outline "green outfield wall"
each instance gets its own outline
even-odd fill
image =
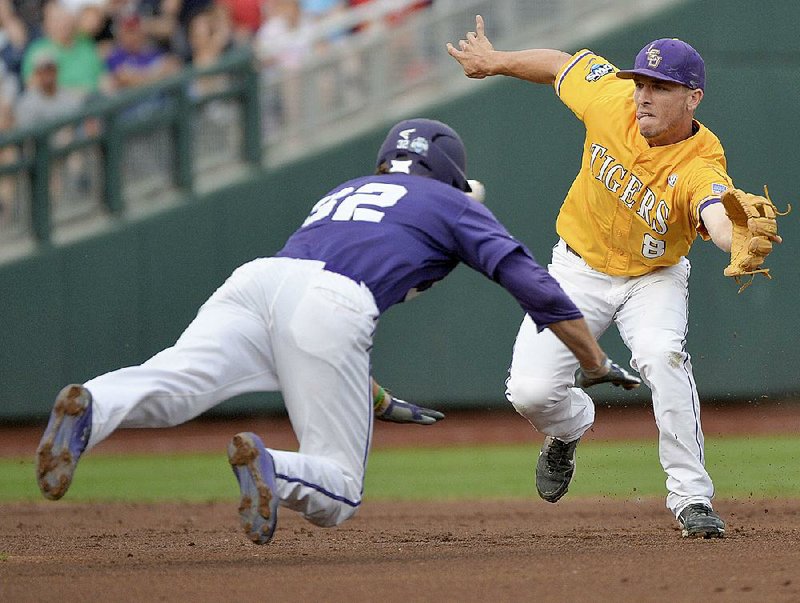
[[[239,263],[274,252],[300,223],[313,203],[337,182],[369,172],[384,129],[279,170],[259,172],[214,193],[194,196],[168,210],[135,221],[121,217],[103,233],[67,244],[53,244],[24,259],[0,266],[0,314],[3,326],[0,350],[0,419],[42,419],[49,410],[54,395],[63,384],[143,361],[175,340],[203,302]],[[794,144],[800,127],[800,41],[794,27],[800,20],[800,3],[692,2],[645,24],[586,44],[618,65],[628,66],[643,43],[658,37],[680,37],[691,42],[707,60],[707,91],[697,117],[718,134],[726,148],[730,172],[739,187],[758,193],[766,182],[778,207],[800,200]],[[488,206],[545,263],[556,238],[554,226],[559,205],[579,165],[583,127],[548,88],[500,78],[474,83],[474,93],[425,111],[426,116],[446,120],[462,134],[468,149],[470,174],[486,183]],[[727,258],[710,243],[697,242],[691,253],[690,328],[688,343],[701,396],[716,403],[732,400],[788,399],[800,393],[800,381],[793,370],[800,364],[797,342],[800,232],[800,208],[779,222],[786,242],[768,259],[775,280],[760,279],[740,295],[735,284],[721,275]],[[393,308],[381,320],[375,344],[374,371],[379,380],[405,397],[445,407],[456,405],[504,406],[503,384],[522,310],[496,285],[461,266],[450,277],[413,302]],[[277,395],[253,395],[225,403],[213,412],[233,413],[280,409]],[[649,392],[621,393],[609,388],[595,392],[602,403],[636,403],[649,401]],[[628,361],[629,355],[614,332],[601,341],[617,360]]]

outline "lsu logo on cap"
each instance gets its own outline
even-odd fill
[[[660,49],[651,46],[646,53],[648,66],[654,69],[658,67],[662,60]]]

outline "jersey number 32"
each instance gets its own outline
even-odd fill
[[[330,216],[331,221],[364,221],[376,223],[380,222],[384,216],[384,211],[375,208],[388,208],[393,206],[408,192],[404,186],[393,184],[373,182],[365,184],[357,189],[353,187],[347,187],[323,198],[315,204],[302,226],[304,227]]]

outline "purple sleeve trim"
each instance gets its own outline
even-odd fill
[[[702,217],[702,213],[705,208],[713,204],[721,203],[721,199],[718,197],[708,197],[702,202],[698,208],[697,219],[698,217],[698,222],[704,229],[705,227]]]
[[[721,202],[721,199],[718,197],[710,197],[701,203],[698,209],[698,215],[702,220],[701,215],[704,209],[710,205]]]
[[[571,70],[581,59],[590,54],[593,54],[588,50],[573,58],[567,66],[563,69],[562,74],[558,81],[556,85],[556,93],[560,98],[560,91],[562,83],[566,76]]]

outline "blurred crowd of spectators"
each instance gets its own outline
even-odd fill
[[[282,72],[281,83],[262,97],[264,136],[270,137],[272,129],[303,119],[298,105],[303,101],[302,77],[292,75],[307,59],[321,55],[351,34],[366,31],[378,23],[361,22],[359,15],[346,15],[346,11],[377,0],[0,0],[0,134],[74,113],[86,103],[167,78],[187,66],[205,67],[215,64],[226,52],[245,46],[251,48],[265,78]],[[50,184],[53,208],[70,189],[79,199],[89,191],[87,151],[74,151],[56,169],[52,167]],[[0,176],[0,235],[5,226],[24,219],[24,208],[19,202],[20,184],[13,174]],[[102,126],[91,118],[78,128],[64,127],[51,140],[58,146],[67,145],[77,137],[98,132]],[[430,5],[432,0],[404,3],[404,8],[380,17],[380,25],[393,26],[410,13]],[[226,85],[225,75],[194,79],[190,92],[202,96]],[[0,165],[12,163],[20,156],[21,146],[0,146]],[[159,107],[158,96],[125,110],[124,117]],[[351,23],[344,29],[331,29],[330,24],[341,21]],[[325,90],[316,90],[312,93],[331,97]],[[356,61],[352,70],[360,70]]]
[[[206,66],[215,63],[223,53],[240,45],[250,45],[266,69],[276,65],[287,68],[297,67],[309,54],[320,51],[321,44],[312,27],[321,20],[372,0],[85,0],[0,0],[0,131],[41,121],[72,111],[88,99],[151,83],[174,74],[185,65]],[[429,0],[417,2],[409,11],[431,4]],[[366,23],[350,29],[354,31],[367,27]]]

